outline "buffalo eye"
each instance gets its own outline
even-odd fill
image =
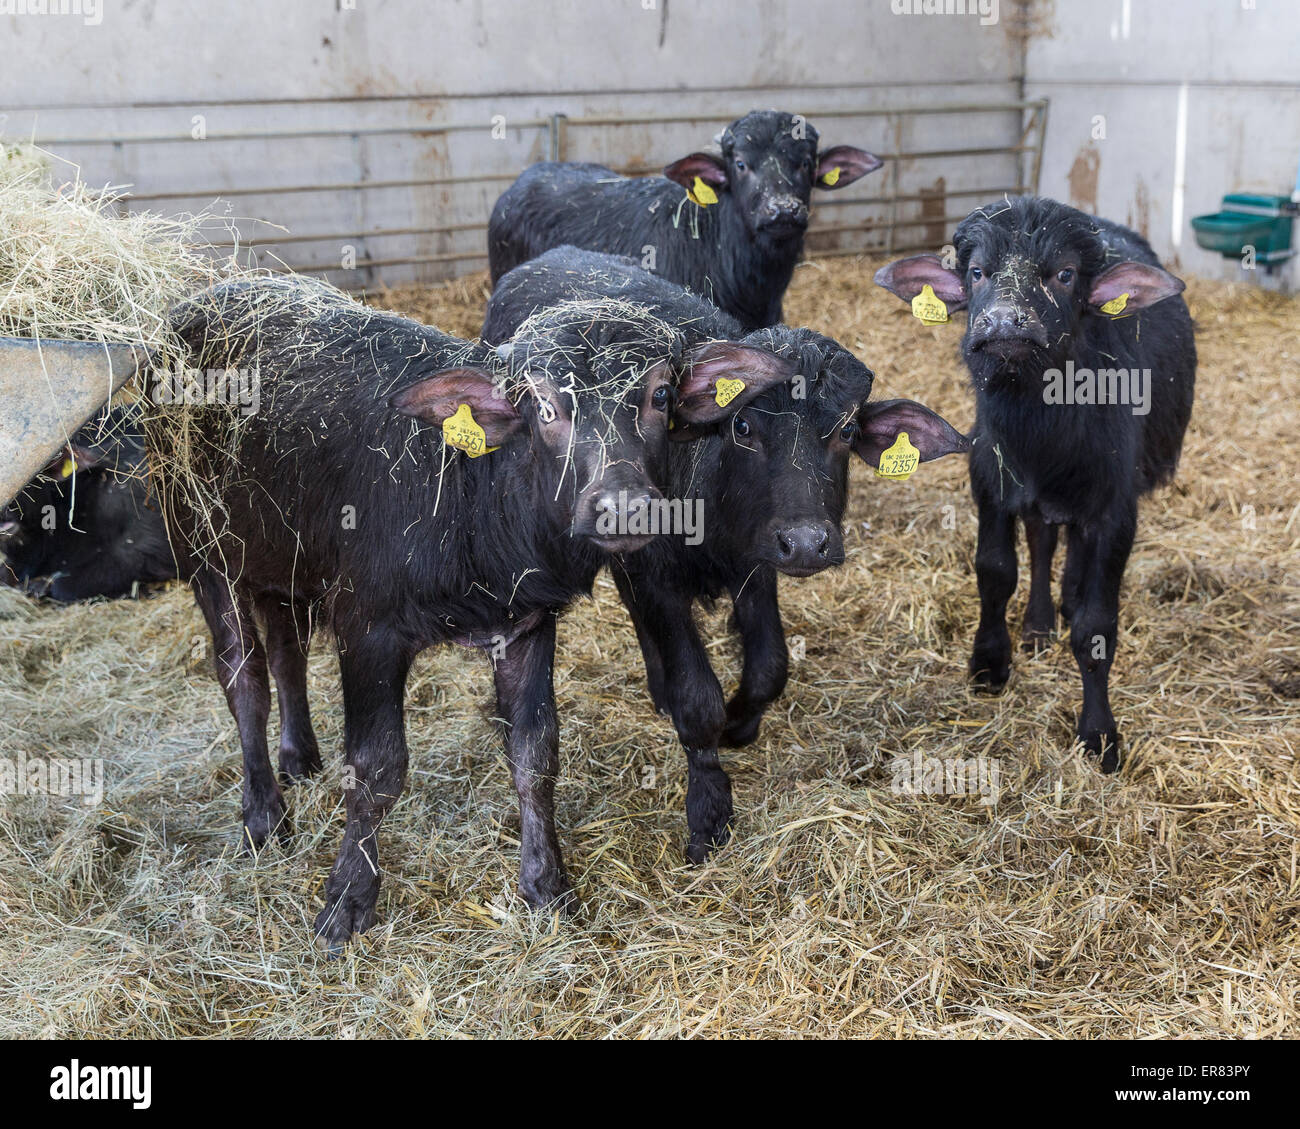
[[[742,439],[749,437],[751,433],[751,426],[745,419],[738,415],[733,418],[733,433],[737,438]]]
[[[671,404],[671,391],[667,385],[662,385],[655,389],[652,395],[652,404],[655,409],[659,411],[667,411]]]
[[[970,278],[972,282],[979,282],[983,277],[983,273],[981,268],[977,266],[970,266]]]
[[[859,426],[855,420],[851,420],[842,427],[840,433],[840,437],[843,442],[847,444],[852,444],[858,436],[859,432]]]
[[[1057,272],[1057,281],[1064,285],[1069,285],[1074,281],[1075,275],[1074,269],[1070,268],[1064,268]]]
[[[737,157],[734,162],[736,170],[740,172],[746,171],[747,167],[745,161]]]

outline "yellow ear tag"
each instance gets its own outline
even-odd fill
[[[65,479],[73,475],[76,469],[75,462],[70,458],[66,458],[61,467],[61,477]]]
[[[486,446],[486,437],[483,428],[474,420],[470,407],[467,403],[462,403],[453,415],[444,419],[442,427],[445,442],[449,445],[465,451],[472,459],[500,448]]]
[[[832,187],[837,184],[841,174],[840,167],[834,167],[822,176],[822,183]]]
[[[900,432],[892,446],[882,452],[876,474],[879,477],[900,481],[906,480],[919,466],[920,452],[910,444],[907,432]]]
[[[718,198],[713,188],[703,181],[701,177],[695,176],[692,188],[687,193],[689,199],[694,203],[702,207],[706,207],[717,203]]]
[[[715,401],[721,407],[727,407],[746,387],[744,380],[737,379],[721,378],[716,382]]]
[[[914,297],[911,303],[913,315],[922,321],[926,325],[936,325],[945,323],[949,321],[948,311],[944,302],[936,296],[930,284],[924,284],[921,293]]]
[[[1118,315],[1123,312],[1126,307],[1130,294],[1126,292],[1104,304],[1100,307],[1101,311],[1112,316]]]

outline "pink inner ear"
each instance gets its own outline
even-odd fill
[[[489,424],[510,428],[521,419],[517,409],[508,397],[500,393],[496,378],[488,371],[472,368],[459,368],[434,374],[395,394],[390,402],[398,411],[439,423],[454,414],[462,403],[468,404],[476,420],[486,429]]]
[[[952,308],[960,308],[966,301],[962,280],[956,272],[945,267],[937,255],[925,254],[898,260],[880,269],[875,276],[876,284],[892,292],[905,301],[910,301],[920,293],[925,285],[930,285],[936,295]]]
[[[851,183],[883,166],[883,161],[873,154],[852,146],[842,145],[830,148],[820,155],[816,179],[819,186],[826,188],[838,188]],[[835,168],[839,168],[841,174],[835,185],[827,185],[822,182],[825,175]]]
[[[711,342],[695,347],[688,356],[688,365],[679,388],[679,395],[684,399],[694,395],[711,394],[717,380],[722,378],[743,379],[749,389],[762,389],[792,378],[794,371],[793,364],[765,350],[730,342]]]
[[[693,187],[696,176],[714,188],[724,187],[727,182],[726,171],[716,158],[704,153],[694,153],[671,164],[664,169],[664,176],[689,189]]]
[[[1105,271],[1095,279],[1089,300],[1091,305],[1099,307],[1127,293],[1128,299],[1125,309],[1144,308],[1163,299],[1182,292],[1185,283],[1159,267],[1131,261],[1119,263]]]
[[[910,443],[919,451],[921,462],[969,450],[969,441],[947,421],[927,407],[914,401],[896,399],[866,404],[859,412],[858,421],[861,431],[860,438],[855,446],[859,454],[871,465],[878,465],[881,453],[894,444],[900,432],[908,432]]]
[[[56,457],[51,465],[60,470],[65,461],[72,461],[76,470],[85,470],[94,468],[104,462],[105,458],[100,452],[73,442],[66,447],[64,452]]]

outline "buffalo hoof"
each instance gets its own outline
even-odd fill
[[[374,923],[376,915],[376,898],[365,893],[351,894],[345,893],[338,898],[329,900],[325,909],[318,914],[314,923],[317,943],[327,954],[331,960],[341,956],[347,944],[354,935],[365,933]]]
[[[729,841],[731,833],[729,825],[724,825],[718,829],[701,833],[692,833],[685,851],[686,858],[692,865],[703,865],[714,851],[721,848]]]
[[[1099,760],[1100,771],[1104,774],[1116,773],[1120,765],[1120,739],[1116,728],[1112,726],[1108,728],[1099,728],[1079,729],[1078,738],[1083,746],[1086,755]]]
[[[719,744],[728,747],[741,747],[751,744],[757,739],[762,719],[762,713],[749,717],[743,717],[730,721],[722,732]]]
[[[279,773],[281,784],[286,785],[315,776],[324,767],[318,750],[315,746],[303,749],[282,746],[279,755]]]
[[[245,852],[255,854],[261,851],[273,836],[286,845],[292,837],[292,823],[282,796],[277,794],[265,801],[246,801],[243,810],[243,845]]]
[[[548,869],[535,876],[520,877],[519,893],[529,905],[539,910],[558,911],[566,916],[572,916],[580,908],[580,902],[562,867]]]
[[[1050,649],[1055,641],[1051,629],[1033,628],[1026,626],[1022,632],[1021,643],[1021,648],[1024,653],[1031,655],[1037,655]]]
[[[1010,675],[1010,658],[998,656],[988,657],[976,652],[971,658],[969,665],[970,673],[976,692],[999,695],[1008,682]]]

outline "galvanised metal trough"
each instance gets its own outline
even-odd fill
[[[149,351],[141,345],[0,337],[0,506],[8,504],[59,451],[77,429],[86,423],[138,370],[149,357]]]

